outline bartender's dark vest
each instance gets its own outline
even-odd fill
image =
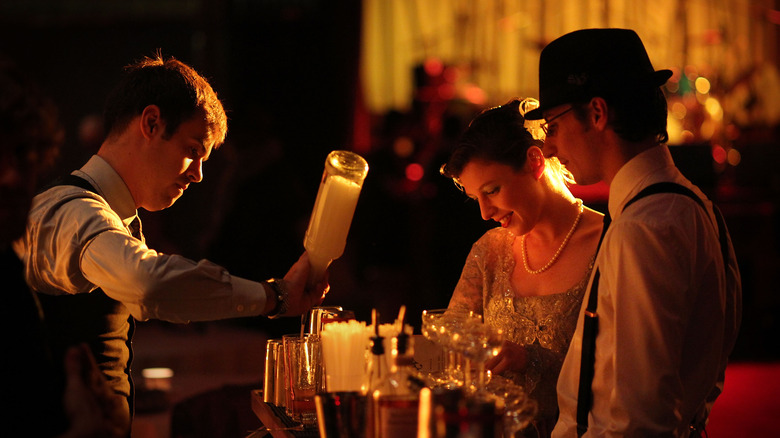
[[[136,323],[125,305],[107,296],[102,289],[98,288],[89,293],[70,294],[57,296],[41,293],[37,294],[47,322],[47,327],[52,328],[50,335],[54,357],[63,358],[66,348],[81,343],[87,343],[94,355],[97,363],[115,392],[127,397],[131,418],[133,413],[133,401],[134,391],[132,383],[130,368],[132,357],[131,341]],[[74,175],[68,175],[55,185],[73,185],[97,193],[88,181]]]

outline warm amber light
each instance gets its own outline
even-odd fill
[[[485,91],[479,87],[473,84],[465,85],[464,97],[470,102],[477,105],[485,105],[487,102],[487,95]]]
[[[715,133],[716,125],[712,120],[706,120],[701,123],[701,125],[699,129],[699,133],[701,138],[707,140],[711,139]]]
[[[728,163],[732,166],[737,166],[741,161],[741,153],[736,149],[733,148],[728,151],[727,155],[727,159]]]
[[[695,66],[691,65],[689,65],[684,68],[684,75],[690,80],[695,80],[698,76],[698,72]]]
[[[144,378],[144,384],[146,389],[151,390],[169,391],[172,387],[171,380],[173,373],[172,369],[168,368],[147,368],[142,370],[142,375]]]
[[[420,438],[431,438],[431,433],[429,427],[432,420],[432,408],[433,402],[431,389],[426,387],[421,389],[419,397],[418,424],[418,432],[417,436]]]
[[[157,379],[166,378],[170,378],[174,375],[172,369],[168,368],[147,368],[142,370],[142,376],[145,378],[152,378]]]
[[[404,136],[400,136],[394,141],[393,146],[393,150],[396,155],[401,158],[405,158],[409,157],[413,154],[414,150],[414,145],[412,140],[408,137]]]
[[[679,102],[674,102],[671,107],[671,112],[674,117],[680,120],[684,119],[687,113],[687,109],[683,103],[678,101]]]
[[[707,94],[710,92],[711,86],[709,80],[704,77],[699,76],[701,77],[696,78],[694,84],[697,91],[698,92],[702,94]]]
[[[683,127],[680,119],[670,113],[667,118],[667,129],[669,136],[669,144],[680,144],[683,142],[682,135]]]
[[[716,98],[710,97],[705,101],[704,105],[707,112],[713,120],[718,122],[722,121],[723,117],[723,109],[719,101]]]

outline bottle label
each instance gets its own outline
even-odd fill
[[[418,415],[419,399],[380,399],[378,403],[379,419],[379,427],[380,437],[386,438],[399,437],[416,437],[418,429]]]

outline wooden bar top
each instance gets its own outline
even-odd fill
[[[291,430],[298,424],[289,417],[283,407],[279,407],[274,404],[263,402],[263,391],[259,389],[251,391],[251,405],[253,411],[274,438],[319,438],[319,431],[315,428],[308,428],[301,430]]]

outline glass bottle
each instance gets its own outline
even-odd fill
[[[353,152],[342,150],[336,150],[328,154],[319,188],[304,240],[304,246],[308,253],[311,269],[309,282],[312,286],[320,281],[330,263],[343,254],[348,233],[362,186],[368,171],[368,165],[365,159]]]
[[[379,331],[379,325],[377,321],[376,312],[374,309],[373,315],[375,334],[371,339],[366,373],[367,379],[364,385],[367,403],[366,414],[366,438],[375,438],[379,436],[377,427],[375,403],[371,395],[383,381],[388,371],[385,364],[385,358],[384,337],[380,336]]]
[[[391,370],[377,386],[371,394],[373,398],[376,438],[407,437],[417,436],[418,426],[418,417],[420,394],[420,390],[426,386],[425,380],[414,366],[412,338],[407,334],[402,332],[392,339],[392,348],[393,364]]]

